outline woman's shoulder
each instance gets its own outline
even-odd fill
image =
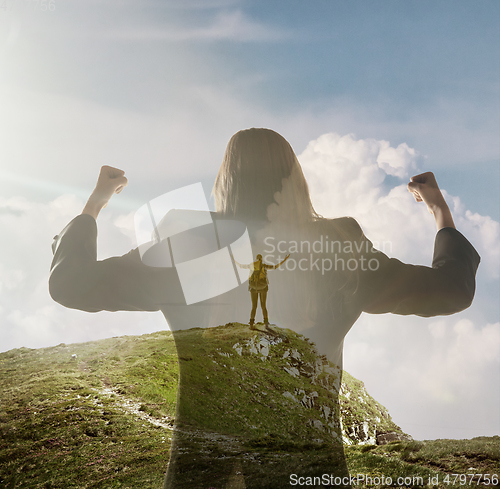
[[[344,240],[358,240],[362,238],[364,234],[358,222],[353,217],[347,216],[337,218],[322,218],[314,222],[313,225],[316,231],[322,234],[329,233],[332,235],[336,235]]]

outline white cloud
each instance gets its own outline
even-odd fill
[[[417,153],[413,148],[409,148],[406,143],[402,143],[396,148],[391,147],[389,141],[380,141],[380,145],[381,145],[377,159],[378,164],[388,175],[392,175],[401,178],[407,177],[409,169],[415,170]]]
[[[387,406],[396,423],[417,439],[448,437],[456,438],[498,434],[500,427],[498,416],[500,372],[500,323],[482,325],[462,315],[455,317],[425,320],[420,318],[408,317],[363,315],[348,335],[345,345],[345,369],[365,382],[369,393],[382,403]]]
[[[53,236],[66,225],[68,221],[81,212],[84,202],[73,196],[64,195],[47,204],[41,204],[30,201],[23,197],[15,197],[7,199],[0,199],[0,226],[2,230],[2,235],[8,237],[1,244],[2,255],[4,259],[3,266],[6,273],[20,275],[16,271],[21,271],[27,283],[32,284],[32,277],[36,277],[48,267],[47,260],[50,255],[50,246]]]
[[[9,270],[5,269],[5,266],[0,263],[0,293],[5,293],[5,291],[11,290],[21,285],[25,277],[25,273],[21,270]]]
[[[388,142],[383,140],[379,141],[372,139],[356,139],[353,134],[342,136],[335,133],[329,133],[321,136],[315,140],[310,142],[299,158],[312,191],[314,198],[314,203],[320,212],[333,212],[338,215],[347,213],[358,212],[366,213],[366,209],[377,202],[382,195],[383,190],[382,185],[387,175],[395,175],[401,178],[409,176],[416,169],[418,156],[417,152],[404,143],[393,149]]]
[[[498,279],[500,275],[500,223],[487,216],[483,216],[477,213],[474,213],[469,210],[464,210],[458,198],[454,199],[455,205],[456,224],[476,247],[483,260],[481,270],[488,279]]]
[[[125,215],[121,214],[114,219],[113,224],[126,236],[133,242],[137,242],[136,236],[135,225],[134,220],[135,212],[132,212]]]
[[[500,359],[497,355],[500,351],[500,323],[486,325],[482,327],[475,326],[471,320],[463,318],[454,323],[450,319],[445,322],[444,334],[439,338],[431,334],[433,338],[427,345],[427,354],[426,369],[419,382],[421,390],[426,391],[438,402],[463,401],[463,394],[464,386],[467,386],[467,396],[479,396],[486,386],[479,379],[488,379],[490,372],[499,371],[500,365]],[[431,332],[434,325],[430,323],[428,327]]]

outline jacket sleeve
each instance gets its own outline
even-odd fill
[[[49,282],[49,291],[52,298],[57,302],[67,307],[91,312],[124,310],[131,311],[157,311],[165,304],[179,303],[186,304],[175,268],[162,268],[150,267],[142,263],[139,252],[135,249],[120,257],[114,257],[101,261],[97,261],[97,227],[95,219],[88,215],[81,215],[74,218],[54,240],[52,247],[54,255],[51,267]]]
[[[480,260],[478,253],[465,237],[454,228],[443,228],[436,234],[432,267],[405,264],[374,249],[370,241],[366,239],[356,222],[362,237],[365,262],[358,276],[358,283],[355,295],[360,302],[361,309],[368,313],[391,313],[403,315],[412,314],[425,317],[453,314],[471,306],[475,291],[475,276]]]

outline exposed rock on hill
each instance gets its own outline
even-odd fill
[[[409,439],[392,420],[386,408],[369,396],[362,382],[344,372],[341,379],[340,368],[318,353],[315,345],[302,335],[275,327],[269,332],[261,325],[260,330],[251,331],[246,324],[230,323],[224,326],[207,329],[196,328],[174,333],[180,358],[182,399],[188,399],[179,414],[179,422],[200,428],[237,433],[251,426],[256,437],[272,434],[297,439],[342,442],[346,444],[375,444],[378,434],[391,432]],[[216,427],[210,422],[214,419],[218,420]],[[222,420],[216,413],[224,413]]]

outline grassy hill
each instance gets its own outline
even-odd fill
[[[472,440],[399,441],[381,446],[374,445],[376,431],[402,432],[391,420],[386,409],[368,396],[361,382],[344,373],[342,387],[338,382],[338,371],[323,357],[317,355],[314,345],[292,331],[279,331],[276,337],[252,331],[237,323],[207,330],[196,328],[176,334],[179,361],[171,332],[161,332],[137,337],[131,336],[34,350],[22,348],[0,354],[0,486],[7,488],[86,488],[96,487],[161,488],[169,453],[176,402],[180,361],[190,387],[183,395],[189,397],[188,410],[179,413],[178,421],[209,432],[214,419],[219,419],[218,431],[236,432],[242,422],[255,424],[255,437],[247,442],[256,446],[274,444],[274,449],[290,449],[291,440],[269,436],[277,422],[276,414],[290,402],[302,416],[289,423],[302,440],[342,437],[351,474],[392,477],[421,477],[425,485],[439,485],[429,478],[438,477],[440,487],[459,487],[460,480],[445,482],[446,474],[500,474],[500,437],[480,438]],[[332,393],[339,392],[342,426],[335,426],[331,405]],[[236,395],[242,402],[228,413],[227,406]],[[224,396],[215,397],[209,393],[223,389]],[[207,371],[209,379],[196,378]],[[258,405],[259,412],[246,407]]]

